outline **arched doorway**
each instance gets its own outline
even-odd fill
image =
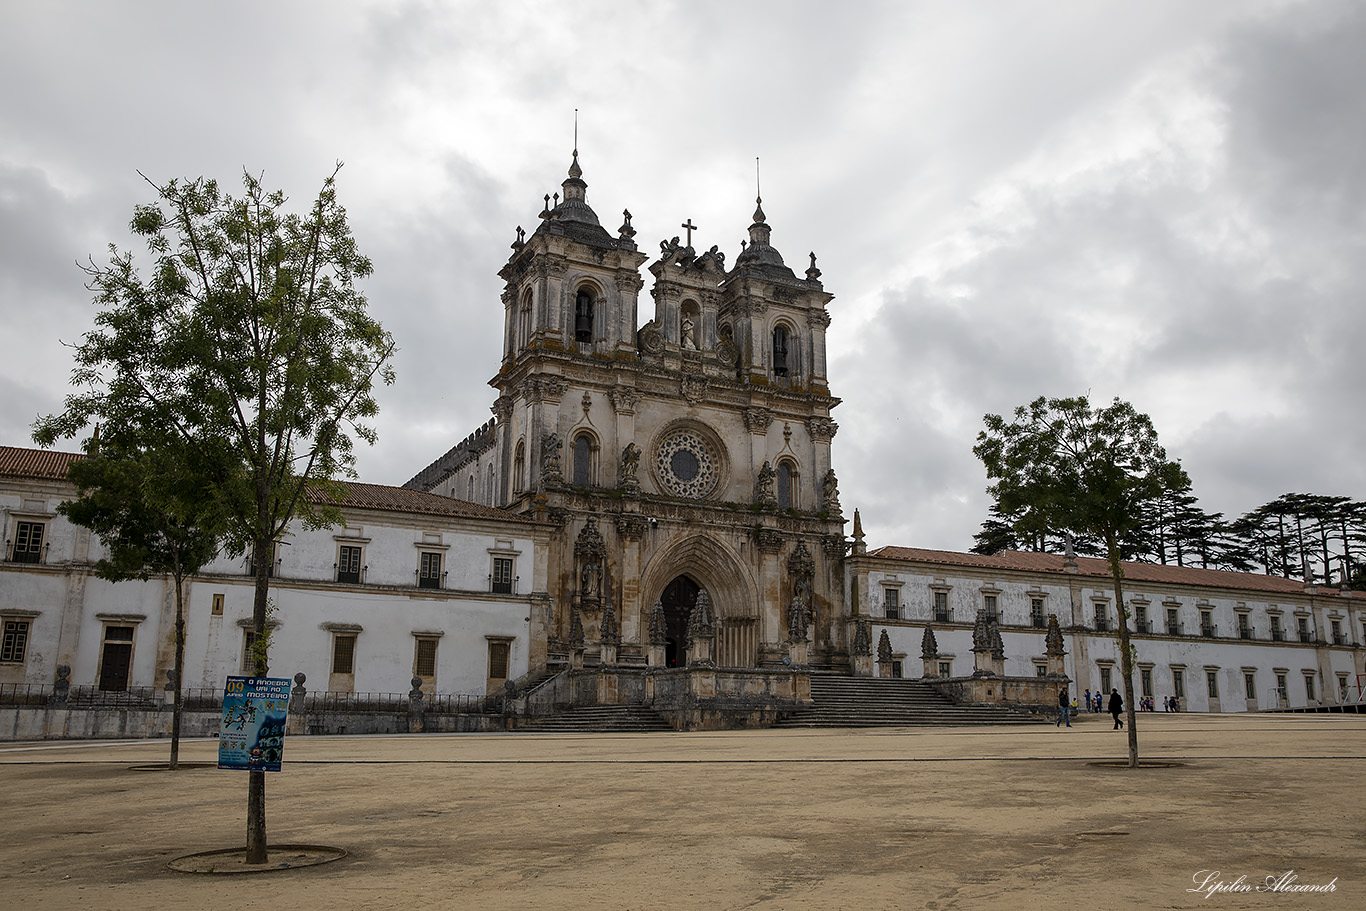
[[[660,598],[664,614],[666,634],[665,667],[680,667],[686,665],[686,641],[688,620],[701,587],[688,575],[678,575],[666,586]]]

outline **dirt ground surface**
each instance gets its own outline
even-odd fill
[[[631,735],[527,734],[288,738],[283,772],[267,776],[270,841],[341,846],[350,856],[325,866],[246,876],[203,876],[168,871],[167,861],[184,854],[244,844],[246,774],[206,768],[168,772],[131,769],[167,759],[166,741],[0,744],[0,897],[13,909],[543,909],[853,909],[1366,908],[1366,802],[1361,785],[1366,755],[1366,720],[1351,716],[1140,715],[1141,755],[1181,765],[1136,771],[1090,764],[1126,756],[1125,738],[1105,716],[1082,714],[1073,728],[1031,727],[726,732]],[[1289,887],[1334,884],[1333,892],[1193,892],[1203,881],[1250,889],[1292,871]],[[181,759],[212,763],[216,741],[186,742]]]

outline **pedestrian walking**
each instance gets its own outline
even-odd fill
[[[1089,713],[1091,710],[1091,692],[1089,688],[1085,691],[1084,698],[1084,702]]]
[[[1056,726],[1061,726],[1065,721],[1067,727],[1071,728],[1070,717],[1071,701],[1068,695],[1068,691],[1065,687],[1060,690],[1058,699],[1059,705],[1059,716]]]
[[[1117,688],[1113,688],[1109,700],[1108,709],[1114,720],[1114,730],[1123,729],[1123,723],[1120,717],[1124,704],[1122,696],[1119,694]]]

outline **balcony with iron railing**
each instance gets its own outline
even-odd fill
[[[1239,626],[1239,638],[1243,640],[1252,640],[1256,638],[1254,628],[1250,626]]]
[[[1211,622],[1201,622],[1200,635],[1204,638],[1217,638],[1218,634],[1218,630],[1217,625]]]
[[[1171,636],[1185,636],[1183,623],[1177,621],[1172,621],[1168,620],[1166,626],[1167,634]]]

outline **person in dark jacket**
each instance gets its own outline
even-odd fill
[[[1056,726],[1060,726],[1065,722],[1067,727],[1071,728],[1070,717],[1070,713],[1071,705],[1067,688],[1060,689],[1058,700],[1059,704],[1059,716]]]
[[[1108,708],[1114,719],[1114,725],[1113,729],[1123,729],[1123,723],[1120,717],[1124,705],[1123,698],[1118,692],[1117,688],[1113,688],[1109,699]]]

